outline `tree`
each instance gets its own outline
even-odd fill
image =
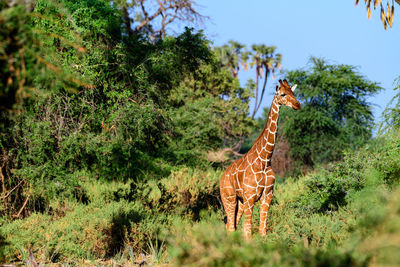
[[[27,216],[35,207],[46,207],[51,199],[61,195],[66,198],[73,198],[79,184],[80,172],[95,180],[133,180],[137,182],[152,176],[167,174],[172,167],[181,164],[198,167],[206,163],[205,156],[208,150],[221,147],[225,142],[230,144],[240,136],[246,135],[251,119],[247,117],[250,91],[240,86],[238,79],[232,76],[228,68],[220,65],[217,57],[203,34],[188,28],[177,36],[165,36],[155,41],[128,34],[123,15],[120,8],[107,0],[64,0],[60,1],[38,0],[31,15],[27,16],[26,7],[22,4],[11,7],[0,5],[0,48],[0,67],[1,97],[10,90],[16,95],[22,80],[23,89],[34,89],[30,101],[23,101],[22,107],[2,129],[0,143],[0,214],[15,217]]]
[[[242,44],[232,40],[227,43],[230,45],[224,45],[220,47],[215,47],[214,50],[218,56],[221,66],[227,67],[230,70],[233,77],[238,78],[238,74],[241,66],[244,70],[248,70],[249,63],[247,63],[251,52],[246,51],[246,46]]]
[[[129,34],[136,35],[140,33],[148,35],[153,39],[165,37],[168,26],[177,21],[182,21],[188,23],[192,23],[201,22],[205,17],[198,12],[196,8],[196,3],[192,0],[159,0],[155,1],[143,0],[133,1],[119,0],[121,1],[116,1],[122,8],[126,29],[127,27]]]
[[[374,120],[370,103],[366,102],[368,97],[372,96],[382,89],[377,83],[369,81],[357,71],[356,67],[348,65],[330,65],[323,59],[311,57],[311,68],[288,71],[285,78],[298,85],[296,92],[297,97],[302,105],[302,110],[294,112],[289,111],[287,116],[282,116],[282,133],[289,142],[292,157],[301,161],[305,164],[312,166],[316,164],[341,159],[343,150],[360,147],[370,138]]]
[[[388,104],[383,113],[383,120],[381,124],[380,123],[379,133],[383,133],[391,129],[400,128],[400,92],[398,92],[392,99]],[[400,75],[395,81],[395,90],[399,90],[400,88]]]
[[[259,109],[261,105],[266,88],[268,76],[271,75],[273,79],[275,70],[281,67],[282,54],[275,53],[276,47],[274,46],[267,46],[263,44],[260,45],[252,45],[252,50],[253,52],[252,57],[252,61],[250,64],[250,66],[255,68],[256,75],[255,92],[255,105],[251,117],[253,118]],[[263,86],[260,93],[259,84],[259,80],[264,78]]]
[[[275,52],[276,48],[275,46],[267,46],[263,44],[257,45],[252,45],[252,51],[247,51],[246,46],[234,41],[229,41],[230,44],[215,48],[216,53],[219,55],[221,65],[230,69],[233,76],[237,78],[241,66],[246,72],[250,68],[254,69],[255,73],[255,83],[251,78],[247,84],[247,88],[255,91],[255,105],[251,114],[251,118],[254,119],[255,115],[260,108],[265,92],[268,78],[271,74],[273,79],[276,69],[281,68],[282,55]],[[260,90],[260,82],[264,77],[264,81]],[[250,58],[252,62],[249,62]]]
[[[386,4],[386,12],[384,6],[382,3],[382,0],[374,0],[374,3],[372,4],[372,0],[364,0],[364,2],[367,8],[367,12],[368,20],[371,16],[371,7],[373,4],[373,8],[376,9],[379,5],[380,7],[380,14],[381,20],[385,30],[387,29],[387,26],[392,27],[394,14],[394,5],[393,0],[391,6],[387,0]],[[357,6],[359,2],[359,0],[355,0],[355,5]],[[399,4],[400,6],[400,0],[395,0],[397,4]]]

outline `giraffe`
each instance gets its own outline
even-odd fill
[[[290,86],[286,80],[279,80],[280,85],[276,87],[275,93],[269,113],[267,122],[262,132],[255,142],[250,150],[241,158],[233,162],[226,170],[223,174],[220,181],[220,193],[224,208],[227,215],[226,227],[228,231],[235,231],[243,213],[245,218],[244,225],[244,234],[246,239],[251,238],[251,224],[253,208],[256,201],[261,200],[259,232],[262,236],[266,236],[266,223],[268,212],[273,195],[273,188],[275,179],[275,175],[271,166],[271,160],[276,138],[279,112],[282,105],[288,106],[296,110],[300,110],[300,104],[294,96],[294,91],[297,85]]]

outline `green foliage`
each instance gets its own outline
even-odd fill
[[[220,47],[216,47],[215,51],[218,56],[218,64],[229,69],[233,77],[238,77],[238,74],[241,68],[246,71],[250,68],[255,70],[255,83],[251,78],[246,85],[248,89],[255,92],[255,102],[253,111],[251,117],[253,119],[261,105],[266,88],[267,80],[270,75],[274,78],[275,69],[281,68],[282,55],[276,52],[276,46],[268,46],[264,44],[253,44],[251,48],[253,51],[247,51],[246,46],[237,42],[231,40],[227,44]],[[259,89],[259,81],[264,78],[264,80],[261,91]]]
[[[146,205],[155,210],[168,212],[168,210],[173,209],[178,213],[188,215],[198,219],[200,212],[204,209],[219,207],[219,180],[222,174],[220,171],[216,171],[212,169],[208,169],[207,171],[199,170],[183,167],[172,170],[170,175],[158,181],[151,180],[139,186],[137,193],[139,197]]]
[[[240,87],[238,79],[232,77],[227,69],[216,68],[214,65],[216,58],[213,63],[201,66],[198,71],[185,79],[170,98],[174,105],[174,109],[171,109],[172,122],[177,130],[176,146],[174,149],[178,159],[187,164],[190,154],[199,154],[203,151],[214,149],[221,147],[222,141],[228,144],[232,144],[240,137],[245,135],[249,132],[252,121],[247,115],[251,93],[249,89]]]
[[[108,255],[114,255],[115,250],[120,250],[123,245],[122,239],[130,224],[138,220],[138,209],[135,205],[123,201],[109,203],[103,206],[85,205],[66,205],[65,210],[57,210],[56,212],[65,214],[58,214],[53,216],[42,214],[33,214],[26,219],[9,224],[1,228],[1,233],[10,244],[4,248],[3,253],[10,259],[11,255],[18,255],[18,247],[24,248],[32,247],[36,255],[44,256],[48,258],[52,257],[54,261],[64,260],[68,258],[83,258],[89,253],[96,257],[104,257]]]
[[[380,126],[380,132],[383,133],[391,129],[395,129],[400,127],[400,119],[399,121],[400,113],[400,93],[398,92],[392,99],[388,104],[383,113],[383,120]],[[400,87],[400,77],[399,77],[394,81],[395,86],[394,90],[398,90]]]
[[[88,254],[97,257],[118,254],[122,263],[129,253],[134,256],[145,250],[153,260],[176,265],[248,266],[270,265],[291,266],[341,266],[345,265],[362,266],[369,264],[398,264],[398,238],[400,231],[398,221],[400,205],[398,187],[394,180],[389,183],[387,178],[400,169],[400,165],[391,164],[391,172],[385,173],[383,162],[397,162],[398,132],[390,136],[375,140],[356,153],[347,153],[343,161],[326,169],[317,170],[295,181],[289,179],[276,185],[268,222],[269,231],[265,240],[254,234],[252,242],[243,241],[241,230],[231,235],[225,233],[222,220],[223,214],[214,198],[217,190],[220,173],[212,170],[203,171],[181,167],[174,169],[169,176],[159,180],[149,180],[145,183],[99,182],[92,178],[81,178],[80,183],[84,193],[80,203],[55,201],[49,204],[50,209],[47,214],[34,214],[23,220],[18,220],[1,226],[0,234],[3,238],[3,256],[19,255],[21,248],[31,247],[38,259],[40,255],[48,259],[54,254],[53,262],[86,258]],[[254,217],[258,219],[259,211],[256,206]],[[161,244],[167,244],[166,252]]]
[[[266,265],[293,266],[357,266],[389,264],[399,264],[398,251],[398,237],[400,230],[398,222],[400,205],[398,190],[398,186],[388,186],[384,176],[384,170],[377,167],[383,162],[396,162],[397,155],[391,153],[383,161],[381,157],[390,151],[394,152],[399,141],[391,137],[375,140],[358,152],[347,153],[342,163],[332,165],[327,169],[320,169],[295,181],[287,179],[284,183],[278,183],[275,188],[273,203],[268,220],[269,230],[265,241],[256,235],[251,242],[242,241],[242,233],[226,234],[219,223],[211,216],[199,223],[178,225],[169,238],[168,254],[172,256],[173,263],[178,265],[237,266],[261,266]],[[254,215],[258,217],[258,208]],[[399,133],[393,133],[395,137]],[[182,232],[188,233],[182,236]]]
[[[336,212],[341,206],[346,206],[354,194],[366,187],[377,186],[382,183],[390,187],[399,184],[399,173],[400,169],[399,156],[399,132],[393,132],[382,139],[373,139],[356,153],[352,152],[346,152],[342,161],[335,163],[330,163],[326,169],[320,169],[316,173],[308,175],[304,182],[307,189],[307,193],[301,194],[296,200],[296,207],[303,209],[306,214],[318,212],[329,213]]]
[[[8,119],[2,126],[0,165],[0,262],[30,259],[29,250],[40,264],[69,263],[79,265],[125,265],[139,263],[143,253],[147,264],[255,266],[259,265],[300,266],[332,266],[377,264],[398,264],[399,210],[398,186],[400,169],[399,133],[394,131],[371,142],[356,154],[350,148],[362,146],[369,137],[372,117],[365,97],[381,89],[356,73],[353,67],[331,65],[315,60],[313,70],[288,72],[299,86],[305,113],[292,113],[286,109],[282,109],[282,122],[293,130],[297,124],[311,125],[313,130],[299,126],[304,132],[283,132],[306,141],[310,155],[297,154],[313,163],[328,161],[342,156],[336,146],[346,149],[343,162],[316,170],[308,175],[276,184],[268,221],[269,231],[265,240],[255,234],[252,242],[244,242],[241,231],[227,236],[223,226],[218,184],[222,171],[213,169],[203,159],[207,151],[235,143],[237,139],[248,134],[252,121],[247,115],[254,82],[242,88],[230,67],[237,68],[241,61],[234,57],[231,66],[221,63],[224,57],[212,48],[202,33],[187,29],[180,35],[161,38],[154,42],[146,35],[128,33],[121,3],[102,0],[58,1],[38,0],[32,13],[20,4],[10,8],[0,3],[0,43],[1,97],[12,102],[7,108],[13,112],[1,114]],[[265,68],[280,61],[269,61],[260,54],[274,53],[274,48],[255,47],[264,63],[256,65]],[[231,42],[234,51],[239,54],[240,44]],[[265,120],[258,120],[258,127],[263,127]],[[19,103],[18,97],[21,91],[25,94]],[[254,216],[258,217],[260,209],[256,207]]]
[[[323,59],[311,58],[311,69],[303,70],[288,71],[286,77],[292,84],[299,84],[295,95],[302,105],[302,110],[290,113],[288,120],[283,123],[283,133],[290,143],[292,156],[311,166],[318,163],[322,163],[340,159],[344,150],[351,148],[356,148],[366,143],[371,136],[371,131],[374,124],[371,106],[365,99],[383,89],[376,83],[369,81],[357,72],[355,67],[347,65],[329,65]]]
[[[209,266],[313,266],[341,266],[350,264],[354,266],[361,266],[362,262],[355,258],[348,252],[341,253],[335,250],[328,251],[316,249],[307,248],[302,241],[296,244],[296,246],[289,248],[285,242],[277,241],[256,239],[249,242],[244,241],[241,233],[236,233],[229,235],[225,233],[221,223],[207,223],[203,222],[192,226],[181,226],[174,230],[173,234],[170,238],[170,244],[168,248],[169,255],[172,255],[172,264],[182,266],[196,266],[200,265]],[[180,234],[183,232],[188,233],[185,235]]]
[[[29,18],[27,32],[32,35],[40,32],[40,53],[32,53],[43,66],[37,71],[53,70],[45,75],[31,77],[33,86],[49,93],[36,93],[32,97],[33,102],[26,102],[21,112],[10,117],[10,122],[2,133],[1,145],[4,149],[5,177],[3,195],[16,186],[18,190],[11,191],[1,212],[5,215],[27,215],[34,210],[44,212],[51,200],[60,196],[70,200],[82,198],[82,192],[80,183],[81,175],[103,181],[140,181],[149,177],[168,176],[172,165],[185,163],[190,166],[206,166],[205,155],[208,150],[218,148],[225,142],[231,143],[248,132],[251,121],[247,116],[250,94],[249,90],[240,87],[238,80],[230,75],[227,69],[216,65],[217,59],[203,34],[187,28],[183,33],[175,37],[169,36],[152,43],[146,37],[127,35],[118,6],[102,0],[62,1],[39,0],[32,13],[21,13],[22,7],[5,8],[4,12],[14,12],[17,18],[26,14]],[[15,34],[19,39],[23,33],[11,32],[6,34]],[[5,16],[6,23],[14,21]]]

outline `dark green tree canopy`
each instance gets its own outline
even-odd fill
[[[296,96],[302,104],[302,110],[295,112],[289,112],[289,116],[283,116],[284,123],[283,132],[291,146],[291,152],[294,158],[299,158],[306,164],[310,165],[340,158],[342,149],[358,147],[370,139],[374,120],[372,112],[372,104],[367,102],[367,98],[375,94],[382,89],[379,84],[368,80],[358,72],[356,67],[342,64],[333,65],[322,59],[312,57],[310,61],[311,65],[308,69],[301,69],[287,72],[285,77],[290,83],[297,84]]]

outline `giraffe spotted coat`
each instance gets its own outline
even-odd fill
[[[244,225],[244,233],[246,238],[251,237],[251,221],[253,209],[255,202],[261,200],[260,213],[260,220],[259,231],[261,235],[266,235],[266,223],[268,211],[272,200],[275,175],[271,166],[271,160],[276,138],[279,113],[281,105],[285,105],[297,110],[300,109],[300,104],[294,96],[293,92],[296,86],[290,87],[286,80],[280,81],[280,86],[276,88],[275,95],[269,113],[267,122],[261,134],[254,143],[251,149],[241,158],[233,162],[226,170],[222,176],[220,182],[220,191],[221,197],[227,217],[226,226],[228,231],[234,231],[243,213],[245,218]]]

